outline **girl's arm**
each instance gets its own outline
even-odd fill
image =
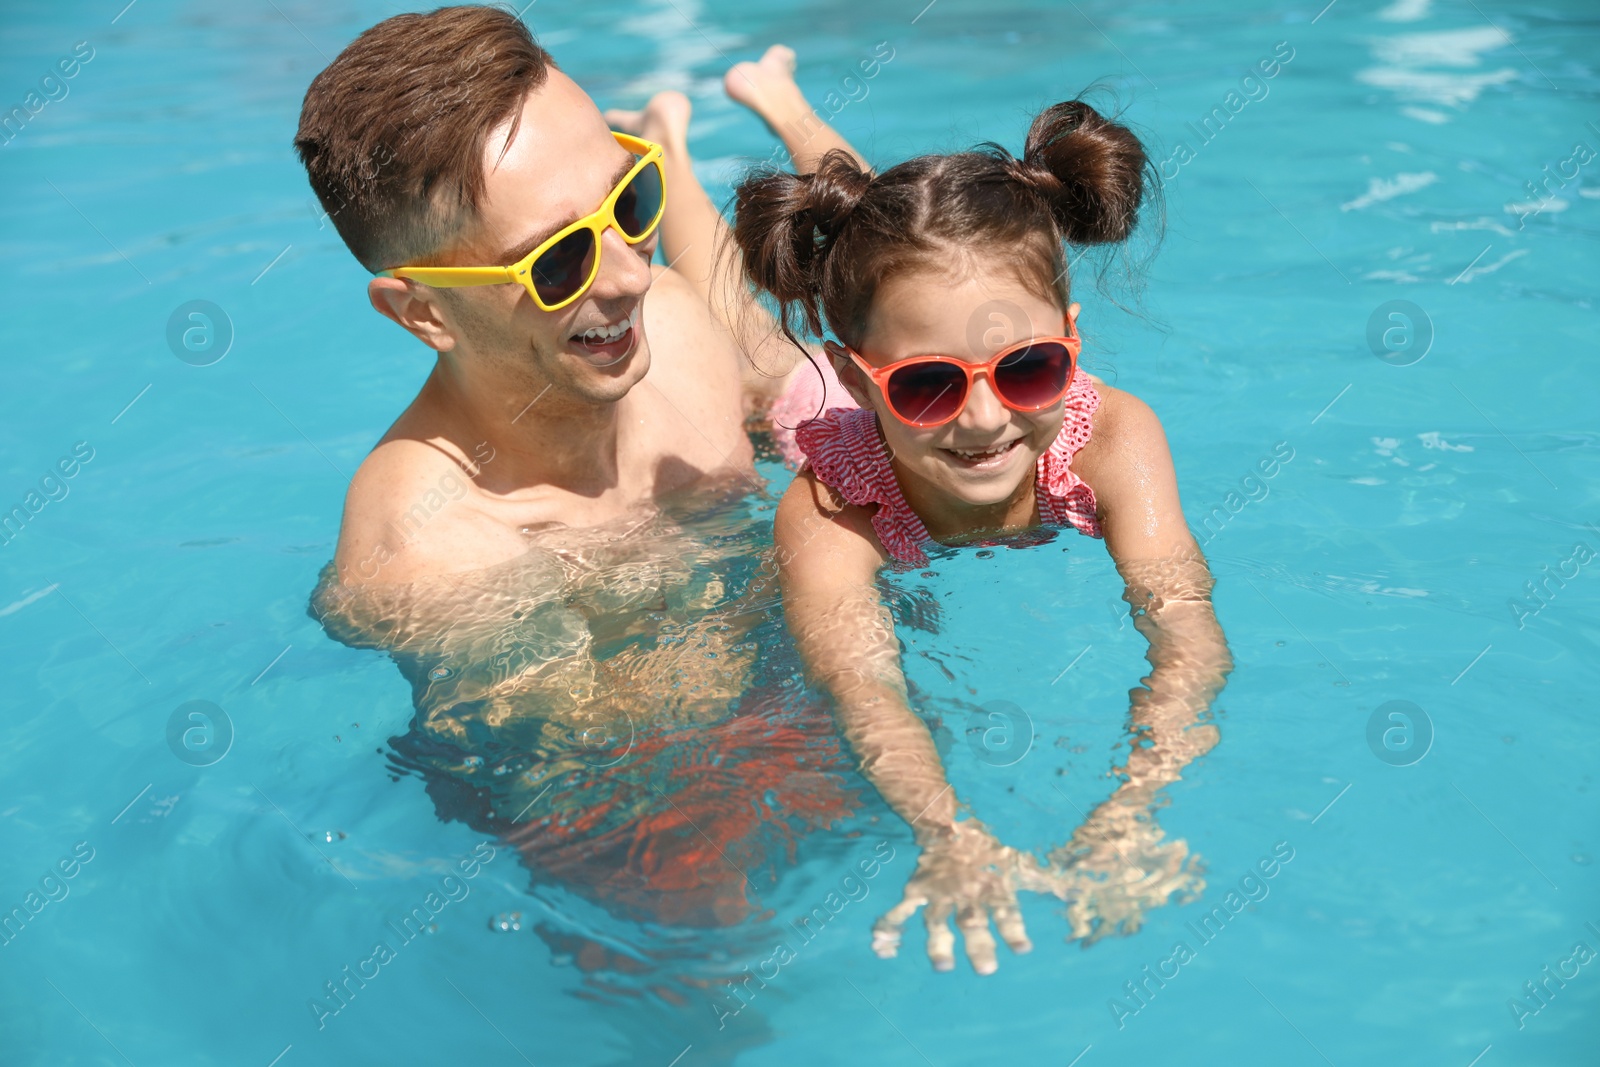
[[[1138,629],[1148,641],[1151,672],[1131,695],[1133,726],[1156,744],[1134,749],[1127,772],[1146,794],[1178,778],[1181,767],[1216,744],[1216,727],[1200,723],[1234,665],[1211,602],[1212,575],[1183,517],[1171,454],[1161,424],[1149,407],[1132,395],[1101,385],[1102,407],[1095,420],[1100,447],[1079,472],[1095,491],[1106,546],[1126,584],[1125,594]]]
[[[1069,843],[1051,854],[1054,861],[1109,875],[1114,891],[1081,896],[1070,912],[1076,935],[1092,941],[1121,927],[1125,933],[1137,928],[1141,912],[1191,882],[1182,869],[1187,848],[1180,842],[1161,842],[1161,830],[1149,816],[1158,790],[1179,778],[1182,768],[1215,745],[1219,733],[1207,715],[1234,664],[1211,604],[1212,576],[1183,518],[1171,455],[1159,420],[1142,400],[1097,383],[1102,400],[1091,439],[1072,465],[1094,490],[1107,547],[1126,584],[1125,592],[1137,629],[1147,640],[1150,672],[1130,694],[1131,749],[1125,766],[1114,769],[1124,780],[1117,790],[1091,813]]]
[[[864,774],[894,811],[908,822],[922,851],[903,898],[874,928],[874,948],[883,957],[896,954],[902,925],[924,905],[929,959],[939,971],[954,967],[954,940],[947,923],[953,914],[962,932],[969,960],[979,974],[996,970],[995,943],[989,929],[990,915],[1010,948],[1020,952],[1031,948],[1015,900],[1015,888],[1035,873],[1014,850],[1001,846],[976,820],[957,822],[957,802],[929,730],[909,706],[892,617],[877,592],[876,574],[886,561],[865,509],[844,504],[805,468],[791,484],[777,510],[774,533],[787,620],[800,653],[813,677],[832,694],[840,727]]]
[[[880,598],[875,577],[887,559],[879,545],[865,510],[844,504],[806,468],[796,477],[781,501],[775,517],[774,533],[786,617],[802,658],[813,678],[833,696],[842,732],[870,779],[892,809],[910,824],[919,841],[948,831],[955,821],[956,804],[931,735],[909,706],[892,616]]]

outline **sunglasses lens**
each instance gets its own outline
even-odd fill
[[[1054,404],[1065,392],[1073,365],[1072,355],[1065,345],[1058,342],[1039,342],[1009,355],[994,369],[993,380],[995,388],[1007,404],[1017,409],[1036,410]]]
[[[546,304],[555,305],[571,297],[583,287],[592,269],[596,247],[593,232],[587,229],[580,229],[564,238],[538,258],[532,265],[532,275],[535,291]]]
[[[894,372],[887,380],[886,397],[897,414],[905,421],[914,425],[930,425],[947,421],[958,414],[965,402],[968,382],[965,374],[959,367],[944,363],[929,362],[909,365]]]
[[[661,212],[664,199],[664,189],[660,167],[651,163],[634,176],[618,197],[615,207],[615,214],[618,226],[625,235],[632,239],[639,239],[649,232]]]

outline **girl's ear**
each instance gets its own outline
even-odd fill
[[[871,408],[867,381],[859,367],[849,357],[842,348],[835,343],[828,342],[825,349],[839,382],[860,408]]]
[[[1074,336],[1076,333],[1076,321],[1082,306],[1077,301],[1069,304],[1064,316],[1064,323],[1066,331],[1066,336]]]

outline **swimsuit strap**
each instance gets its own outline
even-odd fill
[[[925,567],[929,561],[921,546],[932,540],[923,522],[905,501],[872,409],[833,409],[800,425],[795,440],[817,478],[855,506],[877,505],[870,521],[885,551],[898,563]],[[1076,373],[1065,397],[1065,421],[1054,442],[1038,460],[1036,494],[1042,524],[1072,527],[1089,536],[1102,537],[1093,490],[1070,467],[1072,458],[1088,442],[1100,398],[1087,374]]]
[[[876,415],[871,409],[833,409],[802,424],[796,432],[796,442],[818,479],[856,506],[878,505],[870,521],[884,549],[898,562],[926,566],[928,559],[919,546],[932,540],[923,523],[905,500],[878,429]]]
[[[1065,398],[1065,419],[1061,430],[1048,450],[1040,456],[1038,463],[1037,488],[1038,505],[1042,522],[1057,525],[1071,525],[1084,534],[1098,538],[1103,536],[1096,512],[1096,503],[1092,489],[1069,467],[1073,457],[1089,440],[1093,424],[1093,416],[1100,406],[1100,399],[1089,376],[1081,371],[1075,373]]]

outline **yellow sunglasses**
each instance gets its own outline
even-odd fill
[[[407,278],[432,287],[444,288],[521,283],[543,311],[555,311],[570,305],[585,293],[599,273],[600,245],[606,227],[615,228],[627,243],[635,246],[651,236],[664,214],[666,189],[661,145],[613,131],[618,144],[641,158],[595,211],[557,232],[514,265],[485,267],[400,267],[379,272],[380,277]]]

